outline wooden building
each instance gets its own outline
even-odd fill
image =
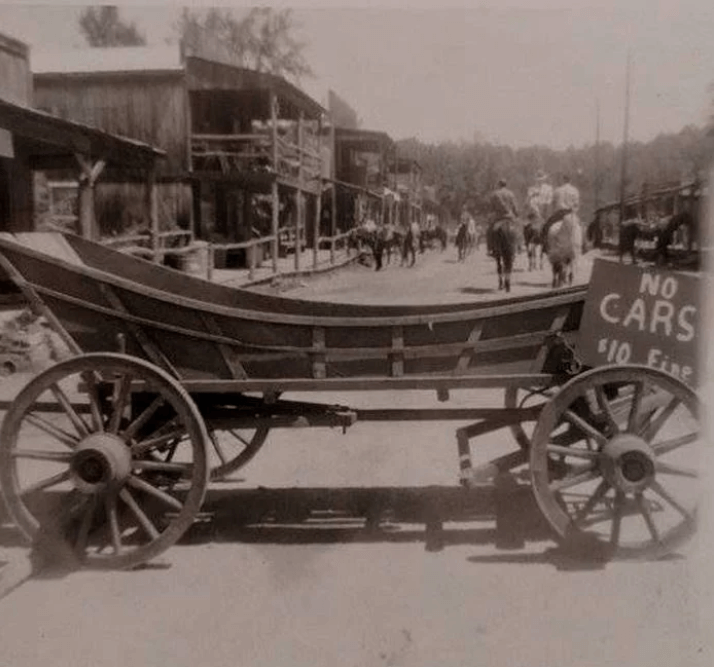
[[[31,83],[28,46],[0,35],[0,68],[3,74],[0,78],[0,229],[7,231],[32,231],[35,220],[34,173],[41,171],[60,170],[71,175],[79,189],[79,230],[90,238],[95,236],[94,204],[94,190],[98,183],[105,181],[112,175],[120,180],[130,180],[139,185],[142,195],[141,215],[149,229],[155,217],[153,203],[153,179],[158,159],[164,156],[163,152],[145,143],[111,134],[85,124],[65,120],[32,108]]]
[[[377,223],[394,222],[394,211],[391,203],[395,201],[396,190],[389,188],[394,186],[394,176],[390,171],[390,166],[396,162],[396,147],[392,139],[384,132],[340,127],[334,127],[333,134],[335,219],[336,233],[345,232],[367,219],[372,219]]]
[[[415,221],[419,224],[423,225],[423,191],[422,168],[416,160],[404,157],[397,157],[396,162],[393,166],[396,189],[400,198],[398,213],[398,225],[407,226]]]
[[[297,247],[317,240],[315,229],[319,220],[323,154],[320,149],[320,131],[324,109],[306,94],[282,78],[233,66],[174,48],[135,47],[74,52],[64,63],[55,58],[33,65],[36,105],[53,113],[162,147],[168,156],[156,175],[159,190],[160,224],[163,229],[181,228],[195,230],[197,236],[218,245],[223,255],[233,252],[254,258],[266,249],[276,268],[280,240]],[[128,199],[139,200],[139,192],[124,192]],[[107,191],[100,207],[117,194]],[[299,252],[294,259],[299,266]]]
[[[703,204],[707,195],[707,183],[692,181],[686,182],[674,181],[671,182],[651,184],[645,183],[642,187],[640,193],[627,197],[622,208],[624,212],[623,222],[638,220],[645,224],[650,223],[656,226],[657,221],[688,209],[701,221],[704,215]],[[595,212],[595,223],[606,241],[617,242],[620,222],[621,206],[619,200],[600,207]]]

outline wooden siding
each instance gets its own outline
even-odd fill
[[[0,34],[0,97],[10,101],[28,106],[31,104],[32,84],[28,61],[28,49],[26,45]]]
[[[35,106],[63,118],[85,123],[111,133],[143,141],[167,151],[167,158],[158,163],[159,176],[181,176],[187,172],[188,148],[187,144],[188,126],[186,97],[181,73],[163,73],[159,75],[113,75],[109,76],[83,75],[36,75],[34,79],[35,89]]]

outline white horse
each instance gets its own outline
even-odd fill
[[[548,231],[547,240],[547,255],[552,267],[553,273],[552,287],[557,288],[567,284],[571,286],[574,280],[576,265],[582,249],[583,233],[579,218],[574,212],[565,215],[563,219],[553,224]]]

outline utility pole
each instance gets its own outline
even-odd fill
[[[628,141],[629,137],[629,122],[630,102],[631,88],[630,84],[631,72],[631,51],[628,49],[627,59],[625,100],[624,123],[621,170],[620,191],[620,218],[619,222],[620,236],[622,233],[622,229],[625,213],[626,180],[627,174]],[[621,254],[620,258],[621,262],[623,258]]]
[[[600,195],[600,108],[599,99],[596,99],[596,127],[595,150],[594,199],[594,209],[596,213],[599,207]]]

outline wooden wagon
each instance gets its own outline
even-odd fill
[[[133,258],[76,237],[47,234],[0,235],[0,265],[38,314],[45,316],[73,354],[35,377],[6,408],[0,439],[0,483],[10,517],[31,541],[48,532],[61,537],[81,563],[89,567],[126,568],[156,557],[182,536],[199,514],[209,482],[245,466],[262,446],[272,428],[349,426],[357,421],[446,420],[469,423],[456,431],[462,485],[488,483],[489,474],[527,466],[537,502],[557,538],[598,542],[614,557],[653,557],[673,551],[695,532],[697,508],[698,405],[695,391],[666,372],[631,364],[582,369],[574,349],[586,298],[586,288],[572,288],[485,303],[420,306],[345,305],[272,297],[220,286]],[[285,393],[417,390],[433,391],[445,403],[453,389],[503,389],[503,408],[372,409],[284,399]],[[475,470],[471,463],[470,439],[500,428],[511,428],[517,443],[515,450]]]

